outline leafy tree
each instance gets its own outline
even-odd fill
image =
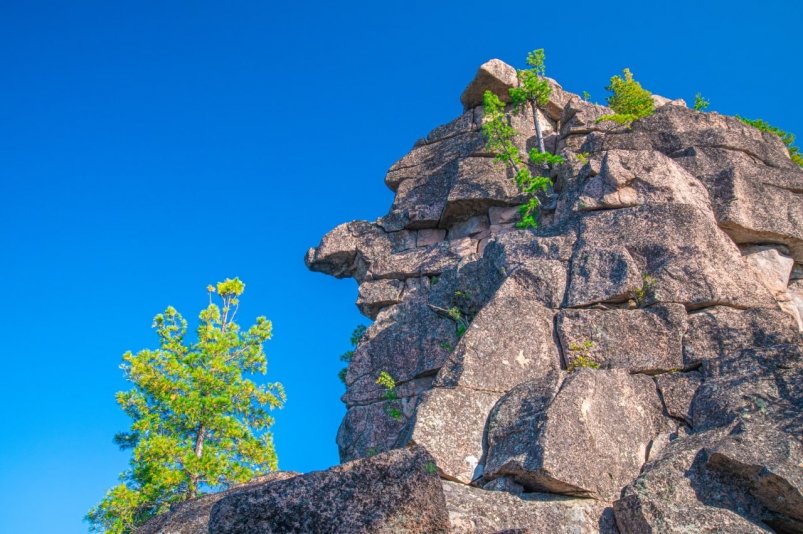
[[[172,306],[155,317],[153,323],[160,340],[159,349],[125,353],[121,367],[134,388],[117,394],[117,402],[133,421],[130,431],[116,435],[114,443],[133,452],[129,469],[120,475],[120,481],[87,516],[92,531],[118,534],[131,532],[150,518],[168,510],[172,504],[193,498],[202,492],[226,488],[231,484],[248,481],[256,475],[277,469],[277,458],[269,428],[273,422],[268,410],[283,406],[285,395],[281,384],[257,385],[246,376],[251,373],[265,374],[267,365],[263,344],[272,336],[272,324],[264,317],[258,317],[254,325],[244,331],[234,321],[245,285],[236,277],[208,287],[209,305],[200,312],[195,341],[186,340],[187,322]]]
[[[543,48],[528,53],[527,61],[531,68],[517,71],[520,86],[509,89],[513,113],[520,114],[527,110],[532,113],[537,145],[525,158],[513,142],[517,132],[508,122],[504,103],[497,95],[490,91],[486,91],[483,96],[484,116],[483,132],[487,141],[487,149],[493,152],[497,161],[504,163],[513,170],[514,179],[521,190],[529,195],[529,201],[520,207],[521,221],[516,225],[520,228],[533,228],[538,225],[535,218],[540,204],[538,193],[548,190],[552,180],[542,174],[550,166],[565,162],[562,156],[546,152],[538,110],[548,104],[551,91],[549,83],[545,76],[545,56]]]
[[[631,71],[627,67],[623,71],[623,77],[616,75],[612,77],[606,89],[613,93],[607,100],[608,106],[616,113],[603,116],[597,119],[597,123],[608,120],[621,124],[629,124],[636,120],[650,115],[654,112],[655,108],[650,92],[642,88],[639,82],[634,79]]]
[[[701,93],[698,92],[695,96],[694,104],[692,109],[699,111],[703,111],[707,110],[710,105],[710,101],[704,98]]]
[[[792,161],[803,168],[803,157],[799,148],[794,143],[795,139],[795,135],[791,133],[769,124],[765,121],[761,119],[749,119],[736,115],[736,118],[745,124],[752,126],[763,132],[770,133],[778,136],[788,149],[789,155]]]

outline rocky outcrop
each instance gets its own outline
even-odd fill
[[[358,222],[337,227],[306,255],[309,268],[359,281],[358,307],[375,321],[356,350],[347,375],[347,414],[338,436],[342,459],[348,460],[415,443],[428,449],[442,478],[451,525],[455,532],[616,532],[634,532],[795,532],[799,527],[799,470],[795,472],[803,394],[801,343],[803,294],[803,175],[779,140],[729,117],[687,109],[684,102],[654,95],[657,112],[626,127],[596,119],[612,111],[566,92],[553,80],[551,102],[539,111],[548,149],[561,152],[567,162],[552,171],[554,187],[544,195],[538,231],[516,230],[516,205],[524,201],[507,168],[493,161],[482,136],[482,93],[488,88],[507,98],[507,89],[519,84],[514,69],[495,59],[483,65],[462,96],[464,115],[428,134],[389,170],[385,182],[397,194],[389,213],[374,223]],[[520,150],[534,147],[533,118],[526,115],[510,117]],[[375,379],[383,369],[396,378],[398,398],[391,409]]]

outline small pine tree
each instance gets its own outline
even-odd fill
[[[552,180],[542,174],[549,166],[560,164],[565,161],[562,156],[550,153],[545,150],[544,138],[538,110],[548,104],[551,93],[551,88],[545,76],[545,54],[543,48],[528,53],[527,62],[531,68],[517,71],[520,86],[508,89],[514,113],[518,114],[528,110],[532,113],[536,138],[537,147],[532,149],[525,158],[513,142],[517,132],[508,122],[504,104],[498,96],[490,91],[486,91],[483,96],[484,117],[483,132],[487,141],[486,148],[495,154],[495,160],[504,163],[513,170],[515,181],[521,190],[529,196],[528,201],[520,207],[521,219],[517,226],[521,228],[532,228],[537,227],[536,217],[540,204],[538,193],[548,190]]]
[[[609,120],[622,124],[629,124],[638,119],[651,115],[656,108],[650,92],[644,89],[634,78],[631,70],[626,67],[623,71],[623,77],[616,75],[612,77],[606,89],[613,93],[607,100],[608,106],[616,113],[600,117],[597,122]]]
[[[704,98],[702,94],[698,92],[695,96],[694,102],[693,109],[699,111],[703,111],[707,110],[710,105],[710,102]]]
[[[258,317],[255,324],[243,332],[234,321],[245,284],[235,277],[208,288],[209,304],[201,313],[195,342],[186,341],[187,321],[172,307],[155,317],[153,324],[161,341],[158,349],[124,354],[121,367],[134,388],[117,394],[117,402],[133,420],[131,431],[116,435],[115,442],[123,449],[132,449],[131,468],[119,476],[121,480],[87,516],[91,531],[124,534],[131,532],[152,517],[168,510],[172,504],[195,498],[201,491],[225,488],[231,484],[248,481],[256,475],[277,469],[277,458],[269,428],[274,422],[267,410],[281,407],[286,399],[281,384],[257,385],[243,375],[250,373],[265,373],[267,361],[262,344],[272,336],[272,324],[264,317]],[[221,307],[213,301],[216,293]]]

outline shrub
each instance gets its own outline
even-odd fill
[[[701,93],[698,92],[695,96],[694,104],[692,109],[699,111],[705,111],[710,106],[710,102],[703,97]]]
[[[616,113],[603,116],[597,119],[597,123],[608,120],[623,124],[629,124],[638,119],[649,116],[654,112],[655,108],[650,92],[646,90],[634,79],[631,71],[627,67],[623,71],[623,77],[616,75],[610,79],[610,84],[605,88],[613,93],[607,100],[608,106]]]

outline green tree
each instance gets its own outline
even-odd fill
[[[134,388],[117,394],[117,402],[133,420],[130,431],[115,435],[115,442],[123,449],[132,449],[130,468],[120,475],[120,481],[87,516],[92,532],[129,533],[150,518],[168,510],[172,504],[196,497],[199,493],[223,489],[234,483],[245,482],[257,475],[277,469],[277,458],[269,428],[273,422],[268,410],[283,406],[285,396],[281,383],[258,385],[246,377],[252,373],[265,374],[267,363],[263,345],[272,336],[272,324],[264,317],[258,317],[254,325],[244,331],[234,322],[245,285],[237,277],[208,287],[209,305],[201,311],[195,341],[186,340],[187,322],[172,306],[154,318],[153,325],[159,337],[159,349],[125,353],[121,367]]]
[[[564,163],[564,157],[546,152],[538,110],[548,104],[551,93],[551,88],[545,76],[545,54],[542,48],[529,53],[526,59],[531,68],[517,71],[520,86],[508,89],[513,112],[519,115],[527,110],[532,113],[537,145],[525,158],[513,142],[517,132],[509,123],[504,102],[497,95],[490,91],[486,91],[483,96],[484,117],[483,132],[487,141],[487,149],[494,153],[497,161],[504,163],[513,170],[515,180],[520,189],[529,196],[528,202],[520,206],[521,221],[516,225],[521,228],[537,227],[536,215],[540,206],[539,193],[548,190],[552,180],[543,175],[549,166]]]
[[[631,71],[626,67],[623,71],[623,76],[614,75],[606,89],[613,93],[607,100],[608,106],[616,113],[603,116],[597,119],[597,122],[609,120],[622,124],[629,124],[638,119],[651,115],[656,108],[650,92],[646,90],[635,80]]]

